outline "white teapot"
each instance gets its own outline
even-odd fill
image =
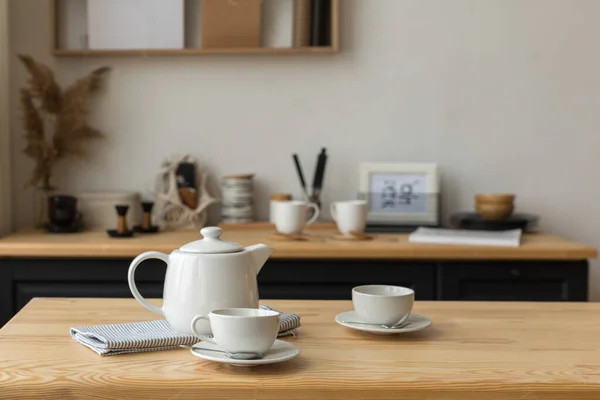
[[[149,310],[165,317],[168,323],[179,333],[193,335],[190,327],[193,317],[199,314],[208,315],[213,309],[226,308],[258,308],[259,296],[257,282],[257,275],[274,249],[262,244],[258,244],[244,248],[239,244],[220,240],[223,230],[217,227],[207,227],[200,231],[204,238],[187,244],[167,255],[159,252],[146,252],[136,257],[130,265],[128,273],[129,287],[136,300]],[[136,269],[142,261],[153,258],[160,259],[168,265],[164,284],[162,308],[151,304],[141,296],[136,286],[134,276]],[[208,321],[200,321],[196,326],[199,333],[210,334],[211,330]]]

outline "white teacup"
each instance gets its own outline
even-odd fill
[[[306,225],[309,225],[315,222],[319,216],[320,210],[317,204],[296,200],[289,201],[274,201],[270,204],[273,208],[272,213],[273,222],[275,225],[278,233],[289,235],[298,234],[302,233]],[[314,208],[314,213],[310,219],[308,219],[308,208]]]
[[[414,301],[414,292],[412,289],[398,286],[384,285],[366,285],[353,288],[352,293],[352,300],[355,311],[361,320],[368,323],[387,325],[391,326],[402,323],[408,319],[411,313]]]
[[[198,315],[193,318],[191,324],[191,331],[202,340],[215,344],[222,350],[232,353],[246,352],[264,354],[272,347],[278,335],[280,323],[280,314],[274,311],[249,308],[226,308],[228,309],[213,310],[208,316]],[[208,320],[211,326],[213,338],[208,337],[197,330],[196,325],[199,320]]]
[[[352,201],[344,201],[332,203],[330,209],[330,213],[337,225],[338,229],[342,234],[347,235],[354,233],[364,233],[366,226],[366,222],[368,210],[367,201],[357,200]]]

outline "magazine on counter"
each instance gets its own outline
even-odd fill
[[[463,230],[458,229],[428,228],[421,227],[409,235],[409,242],[416,243],[427,243],[446,244],[469,245],[494,246],[513,247],[519,247],[522,235],[522,230],[518,229],[499,231]]]

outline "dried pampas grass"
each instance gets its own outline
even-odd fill
[[[66,89],[62,97],[62,108],[56,119],[56,133],[53,139],[53,144],[58,157],[71,154],[77,156],[85,156],[84,144],[87,140],[102,137],[101,132],[89,126],[86,121],[90,111],[89,106],[91,96],[97,92],[103,87],[104,77],[110,70],[108,67],[103,67],[93,71],[92,73],[85,77],[80,79],[71,86]]]
[[[25,127],[26,146],[23,153],[35,160],[35,165],[34,170],[28,184],[32,185],[36,185],[43,181],[42,185],[46,190],[50,190],[50,175],[47,171],[51,171],[54,160],[54,153],[51,147],[45,139],[44,130],[44,123],[39,113],[34,104],[31,92],[25,89],[21,89],[21,103],[24,113],[23,120]]]
[[[30,75],[29,84],[32,95],[40,100],[42,109],[55,114],[59,112],[61,108],[61,89],[55,80],[53,72],[46,66],[35,61],[32,57],[25,55],[18,55]]]
[[[85,156],[85,145],[89,140],[103,137],[100,131],[88,125],[87,121],[90,111],[90,103],[93,95],[103,88],[106,75],[111,69],[107,67],[98,68],[74,83],[63,91],[56,81],[53,72],[46,66],[37,62],[29,56],[21,55],[19,57],[29,74],[28,88],[21,89],[20,102],[23,114],[23,125],[25,129],[26,148],[22,151],[35,162],[34,170],[28,184],[39,187],[46,191],[53,189],[50,182],[53,168],[56,162],[70,156]],[[46,128],[53,131],[53,135],[46,137]]]

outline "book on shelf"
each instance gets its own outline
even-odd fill
[[[261,35],[261,0],[226,1],[220,0],[203,0],[201,6],[201,20],[202,42],[203,46],[207,48],[241,48],[248,47],[253,48],[260,47]]]
[[[421,227],[409,235],[409,242],[414,243],[454,244],[459,245],[472,245],[491,246],[514,247],[519,247],[521,241],[522,233],[522,229],[517,229],[502,231],[491,231],[469,230],[434,228],[427,228]]]
[[[261,42],[263,47],[276,48],[289,48],[293,47],[293,43],[295,0],[263,0],[262,7]]]
[[[331,46],[332,6],[331,0],[263,0],[262,5],[261,36],[262,47],[281,48],[315,46]]]
[[[331,46],[331,6],[332,8],[331,0],[312,0],[312,6],[311,10],[312,14],[311,33],[311,46]]]
[[[87,37],[89,49],[96,50],[111,50],[118,49],[122,50],[141,49],[184,49],[184,0],[145,0],[141,2],[137,0],[87,0]],[[85,7],[74,11],[84,12]]]
[[[311,33],[312,11],[312,4],[313,0],[294,0],[293,43],[294,47],[303,47],[311,45]]]

